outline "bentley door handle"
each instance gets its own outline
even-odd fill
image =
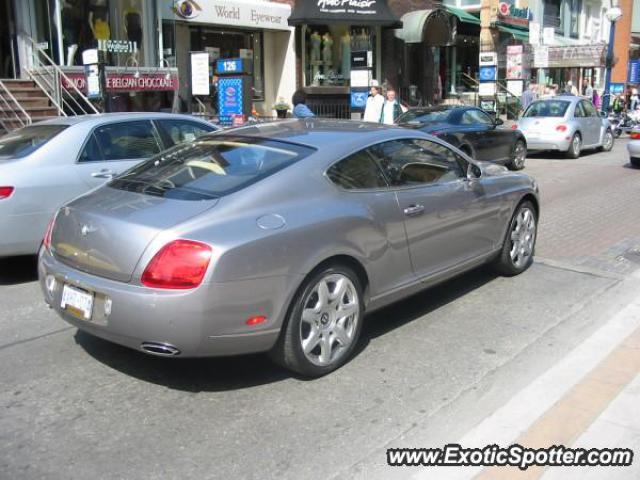
[[[101,178],[110,179],[114,177],[115,173],[109,170],[100,170],[102,171],[92,173],[91,176],[95,178]]]
[[[417,216],[423,214],[425,209],[423,205],[417,204],[404,208],[404,214],[407,216]]]

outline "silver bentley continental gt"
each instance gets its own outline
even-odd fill
[[[305,376],[321,376],[345,364],[356,347],[365,314],[485,263],[492,263],[503,275],[518,275],[533,262],[539,209],[537,184],[529,177],[494,164],[478,162],[435,137],[416,131],[349,121],[307,119],[246,127],[203,136],[194,142],[169,149],[119,175],[105,185],[59,208],[48,228],[39,255],[39,279],[47,303],[66,321],[92,335],[154,355],[184,357],[228,355],[267,351],[280,364]]]

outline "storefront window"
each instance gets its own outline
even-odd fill
[[[155,65],[153,22],[154,14],[152,3],[141,0],[65,0],[60,2],[64,63],[69,66],[76,65],[81,65],[81,52],[86,49],[97,47],[99,41],[115,40],[135,44],[134,51],[112,52],[107,54],[107,63],[111,65],[131,67]]]
[[[376,71],[375,60],[376,30],[371,27],[343,25],[338,24],[329,26],[307,26],[304,31],[305,73],[305,85],[310,86],[349,86],[350,82],[351,62],[351,53],[358,51],[372,51],[373,64],[372,69]]]
[[[253,60],[253,100],[258,101],[264,100],[263,36],[261,32],[223,29],[219,28],[180,24],[181,28],[176,34],[176,21],[164,20],[163,25],[163,54],[169,65],[174,66],[180,66],[191,52],[202,51],[209,52],[212,68],[215,61],[220,58],[243,58]],[[182,32],[186,32],[187,38],[183,38]]]

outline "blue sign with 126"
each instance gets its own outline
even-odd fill
[[[242,59],[221,59],[217,60],[216,69],[218,73],[223,74],[235,74],[243,72],[243,64]]]

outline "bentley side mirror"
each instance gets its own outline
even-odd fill
[[[478,180],[482,175],[482,171],[478,165],[471,163],[469,163],[467,169],[467,179],[470,180]]]

